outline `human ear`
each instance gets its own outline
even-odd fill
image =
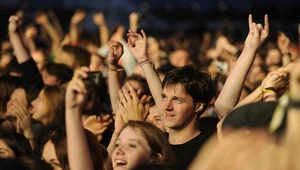
[[[163,158],[162,154],[158,153],[157,154],[153,156],[153,157],[150,161],[150,163],[153,163],[158,164],[163,163]]]
[[[198,103],[196,103],[195,106],[195,112],[197,113],[203,110],[205,104],[202,102]]]

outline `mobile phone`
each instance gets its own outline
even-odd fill
[[[86,85],[91,86],[96,86],[100,85],[102,77],[102,73],[100,72],[87,72],[88,75],[87,78],[84,78],[83,81]]]

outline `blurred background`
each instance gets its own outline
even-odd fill
[[[57,16],[66,33],[67,31],[71,17],[76,9],[81,9],[87,11],[88,15],[83,22],[83,34],[88,34],[97,30],[97,26],[93,23],[92,18],[93,14],[100,11],[104,13],[109,29],[119,24],[123,25],[126,29],[129,28],[128,17],[131,12],[138,12],[140,15],[140,28],[144,28],[148,33],[154,36],[171,34],[175,32],[184,32],[190,34],[200,34],[205,30],[213,31],[220,30],[229,34],[235,33],[235,38],[243,40],[248,31],[247,21],[247,17],[250,12],[254,15],[254,21],[263,23],[263,16],[265,13],[269,14],[269,18],[271,25],[271,37],[276,35],[277,30],[284,31],[292,40],[297,41],[298,24],[300,21],[300,0],[147,0],[149,1],[141,0],[0,0],[0,18],[2,25],[0,28],[1,34],[1,39],[5,37],[7,32],[8,17],[12,14],[21,9],[25,12],[24,25],[33,21],[34,16],[37,11],[46,10],[53,10]]]

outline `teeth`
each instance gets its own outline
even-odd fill
[[[116,160],[116,163],[121,165],[125,165],[127,163],[125,161],[121,160]]]

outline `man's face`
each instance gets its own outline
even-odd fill
[[[194,104],[193,99],[191,96],[186,93],[184,87],[180,84],[176,84],[178,85],[171,85],[163,88],[162,95],[162,107],[164,120],[167,127],[174,130],[179,130],[183,129],[188,126],[193,126],[191,122],[198,122],[194,120],[197,119],[197,113],[195,112],[195,108]]]

